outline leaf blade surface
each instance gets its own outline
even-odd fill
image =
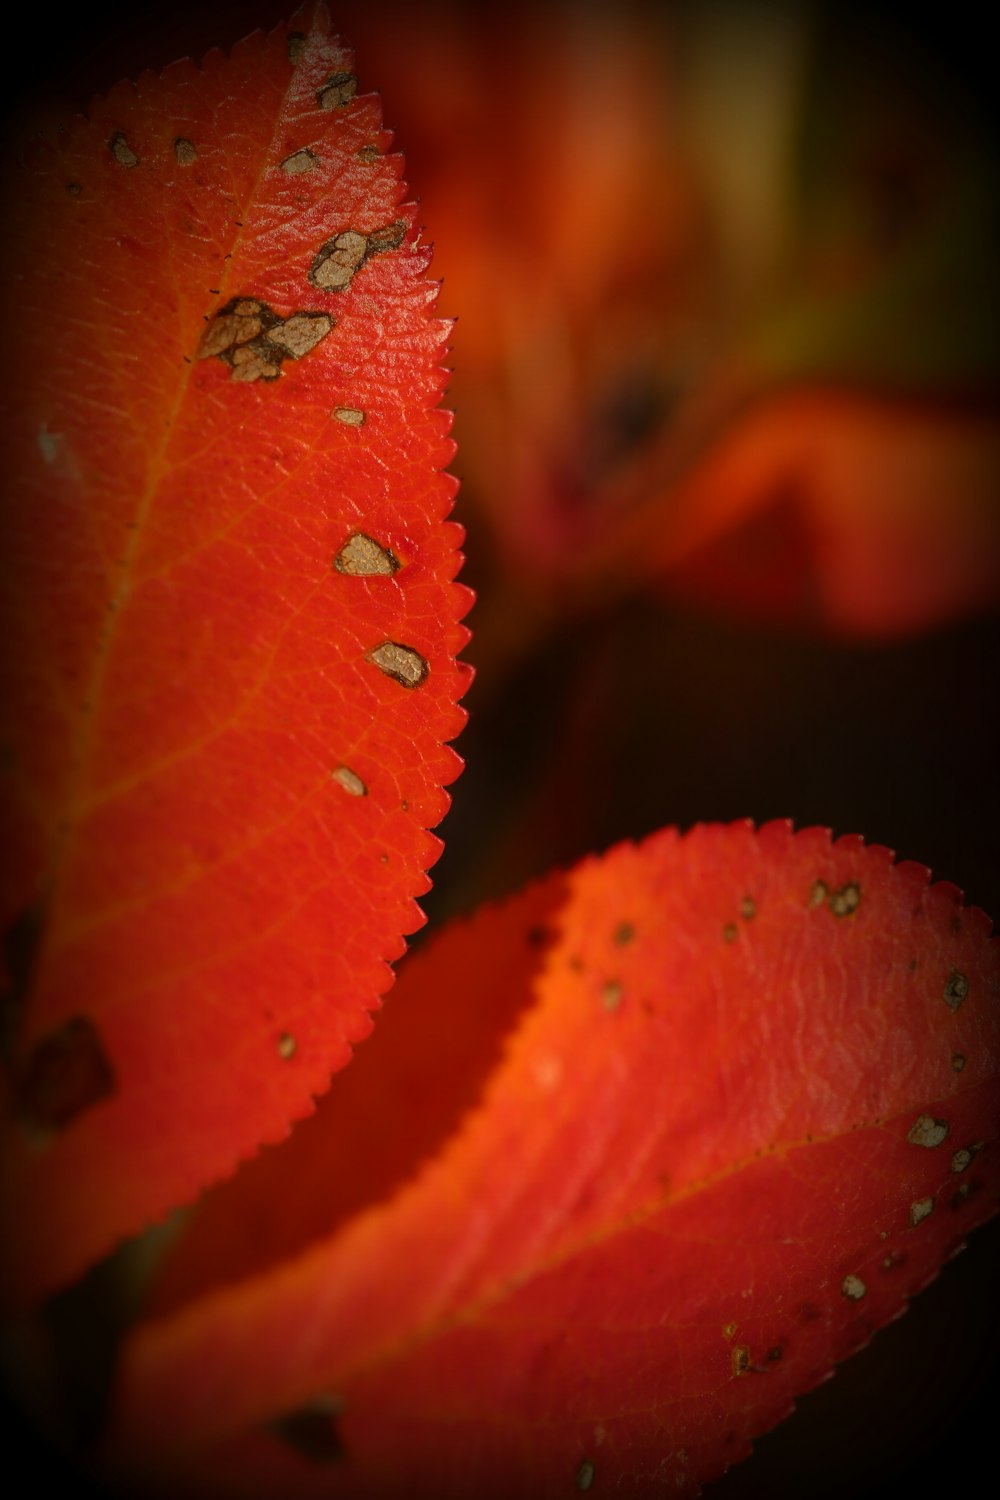
[[[572,870],[533,995],[476,1107],[410,1182],[296,1255],[140,1327],[125,1354],[110,1453],[125,1470],[168,1448],[191,1493],[495,1494],[547,1495],[583,1482],[591,1464],[607,1484],[638,1495],[659,1481],[691,1494],[749,1451],[749,1440],[789,1413],[792,1403],[894,1316],[992,1209],[996,1176],[997,956],[986,919],[923,870],[855,840],[773,824],[698,827],[682,840],[672,830]],[[483,962],[463,967],[447,937],[412,963],[394,999],[439,1016],[443,989],[453,1008],[492,1003]],[[267,1426],[324,1399],[335,1412],[343,1463],[317,1472]],[[474,920],[479,952],[526,940],[541,900],[538,889]],[[393,1097],[368,1090],[375,1111],[393,1112]]]
[[[440,846],[427,831],[442,818],[459,761],[444,743],[459,731],[466,592],[454,583],[462,529],[446,519],[455,493],[441,363],[449,325],[432,314],[436,290],[376,98],[359,94],[351,60],[318,8],[273,33],[118,87],[54,144],[34,142],[12,170],[24,211],[15,282],[14,484],[6,673],[14,787],[3,915],[24,941],[10,1074],[20,1123],[6,1134],[7,1290],[16,1302],[51,1291],[114,1243],[183,1201],[308,1110],[360,1038],[420,913],[415,903]]]

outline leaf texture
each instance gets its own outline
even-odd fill
[[[117,1240],[163,1215],[304,1114],[371,1025],[369,1016],[421,914],[415,903],[440,846],[428,831],[444,816],[467,670],[455,662],[470,595],[455,583],[462,529],[446,519],[454,498],[449,413],[439,410],[448,324],[433,314],[437,288],[376,97],[359,92],[352,59],[315,6],[274,32],[119,86],[52,142],[33,140],[9,169],[7,192],[21,210],[10,264],[6,409],[12,449],[3,632],[9,802],[2,914],[8,931],[7,1080],[17,1121],[4,1136],[5,1290],[18,1303],[67,1282]]]
[[[425,1046],[392,1044],[389,1018],[355,1068],[372,1065],[350,1137],[334,1115],[314,1136],[315,1168],[300,1154],[287,1199],[269,1197],[272,1213],[298,1217],[303,1239],[233,1263],[229,1285],[201,1246],[176,1262],[169,1310],[138,1327],[125,1348],[105,1462],[117,1478],[195,1495],[549,1496],[591,1487],[643,1496],[656,1484],[690,1495],[749,1451],[750,1440],[789,1413],[793,1402],[896,1315],[997,1204],[998,951],[987,918],[917,864],[894,864],[889,850],[781,823],[709,825],[620,847],[450,930],[407,965],[392,1003],[423,1018]],[[443,1085],[459,1120],[441,1148],[420,1127],[432,1052],[442,1036],[467,1057],[479,1045],[478,1101]],[[396,1161],[362,1202],[351,1183],[360,1141],[391,1134],[410,1143],[411,1178]],[[326,1229],[301,1209],[310,1192],[325,1195]],[[247,1215],[252,1195],[232,1183],[234,1215]],[[225,1219],[218,1206],[203,1227],[209,1241]]]

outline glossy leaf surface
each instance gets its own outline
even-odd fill
[[[394,994],[402,1029],[393,1043],[390,1019],[354,1067],[371,1066],[345,1136],[343,1119],[317,1117],[286,1197],[269,1193],[270,1212],[297,1222],[266,1251],[223,1256],[235,1283],[210,1265],[212,1239],[225,1232],[225,1189],[177,1255],[168,1313],[139,1327],[126,1347],[106,1461],[120,1475],[203,1495],[551,1495],[600,1484],[617,1493],[648,1494],[652,1483],[690,1494],[749,1451],[749,1442],[890,1319],[995,1208],[997,1184],[998,963],[987,919],[916,864],[894,864],[886,849],[775,824],[706,826],[616,849],[450,930],[408,965]],[[454,1122],[448,1140],[420,1127],[439,1045],[465,1057],[471,1095],[440,1075]],[[397,1152],[365,1198],[356,1191],[354,1159],[370,1132]],[[253,1189],[229,1188],[233,1224],[253,1211]]]
[[[459,730],[466,592],[454,583],[462,530],[445,519],[452,505],[450,415],[438,410],[447,324],[433,315],[436,289],[376,97],[359,92],[352,61],[316,7],[274,32],[119,86],[54,141],[31,141],[10,168],[6,192],[20,205],[17,246],[10,256],[6,413],[13,445],[2,638],[11,795],[3,894],[10,964],[9,1080],[17,1121],[4,1136],[5,1289],[16,1302],[57,1288],[118,1240],[164,1214],[306,1113],[360,1038],[420,913],[415,903],[440,846],[427,830],[441,820],[459,760],[444,744]]]

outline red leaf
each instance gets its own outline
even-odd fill
[[[107,1463],[113,1472],[189,1495],[550,1495],[598,1482],[617,1493],[647,1494],[654,1481],[689,1495],[748,1451],[749,1439],[787,1415],[793,1401],[897,1314],[995,1206],[997,1185],[998,950],[982,912],[962,907],[960,893],[878,847],[775,824],[700,827],[682,839],[673,830],[612,852],[449,931],[409,963],[393,998],[413,1043],[422,1017],[425,1043],[406,1064],[387,1024],[355,1066],[371,1065],[352,1137],[314,1121],[315,1172],[300,1154],[290,1212],[312,1191],[325,1194],[327,1237],[304,1249],[285,1241],[280,1264],[236,1263],[245,1280],[215,1289],[136,1331],[126,1348]],[[436,1038],[456,1035],[459,1054],[477,1053],[486,1092],[440,1150],[403,1184],[402,1156],[367,1203],[337,1186],[370,1129],[409,1140],[411,1170],[434,1144],[420,1126]],[[174,1302],[219,1280],[195,1256],[174,1284]],[[446,1083],[453,1108],[469,1105]]]
[[[38,1296],[71,1278],[121,1236],[159,1217],[303,1115],[360,1038],[420,913],[415,904],[440,846],[426,831],[443,817],[459,760],[442,744],[459,730],[466,591],[454,584],[461,529],[445,520],[452,502],[450,414],[435,410],[446,380],[440,367],[449,325],[432,315],[436,291],[376,96],[359,94],[352,61],[316,7],[273,33],[118,87],[53,143],[34,141],[10,170],[7,201],[19,203],[14,309],[5,322],[14,483],[2,636],[12,795],[4,894],[16,1035],[9,1071],[18,1122],[4,1138],[5,1287],[15,1299]]]

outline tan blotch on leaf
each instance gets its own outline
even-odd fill
[[[841,1294],[850,1301],[860,1301],[866,1294],[867,1288],[862,1279],[853,1273],[849,1273],[843,1280],[841,1284]]]
[[[359,427],[365,422],[365,412],[359,409],[348,407],[339,407],[334,410],[333,416],[336,420],[348,426]]]
[[[350,795],[356,797],[363,797],[367,795],[367,788],[364,782],[355,772],[345,765],[340,765],[331,774],[333,779]]]
[[[244,299],[236,304],[231,312],[219,314],[208,327],[198,350],[198,359],[215,357],[249,342],[260,334],[262,326],[260,318],[260,304],[250,299]]]
[[[424,658],[412,648],[395,642],[386,642],[368,653],[368,658],[386,675],[392,678],[408,689],[414,689],[422,683],[428,674],[428,664]]]
[[[839,889],[831,893],[829,897],[829,906],[834,915],[838,917],[845,917],[854,913],[860,904],[861,896],[860,886],[855,882],[849,882]]]
[[[946,1121],[936,1119],[930,1115],[921,1114],[908,1131],[907,1139],[911,1144],[928,1148],[934,1148],[941,1145],[948,1135],[949,1127]]]
[[[275,326],[268,332],[268,339],[296,359],[311,351],[330,332],[333,325],[332,320],[326,313],[298,313]]]
[[[192,165],[197,159],[198,155],[197,150],[193,143],[188,138],[175,138],[173,145],[175,160],[179,165],[186,166]]]
[[[390,576],[399,569],[399,562],[391,551],[382,546],[371,537],[359,532],[350,536],[334,559],[334,566],[339,572],[351,576]]]
[[[135,168],[139,162],[139,158],[130,146],[123,132],[118,131],[109,142],[109,147],[116,160],[123,166],[127,168]]]
[[[232,380],[250,383],[258,379],[273,380],[281,374],[280,365],[265,358],[258,350],[246,347],[236,349],[232,357]]]
[[[319,159],[313,151],[308,148],[303,148],[288,156],[280,162],[280,169],[288,175],[300,175],[316,169],[319,165]]]
[[[910,1204],[909,1219],[911,1226],[916,1227],[933,1212],[935,1204],[933,1196],[927,1196]]]
[[[366,257],[368,246],[367,237],[353,230],[346,230],[323,246],[315,259],[309,275],[310,282],[323,290],[336,291],[345,289]]]
[[[354,97],[357,91],[357,77],[349,72],[338,72],[333,74],[317,92],[316,98],[320,108],[330,110],[344,106]]]

